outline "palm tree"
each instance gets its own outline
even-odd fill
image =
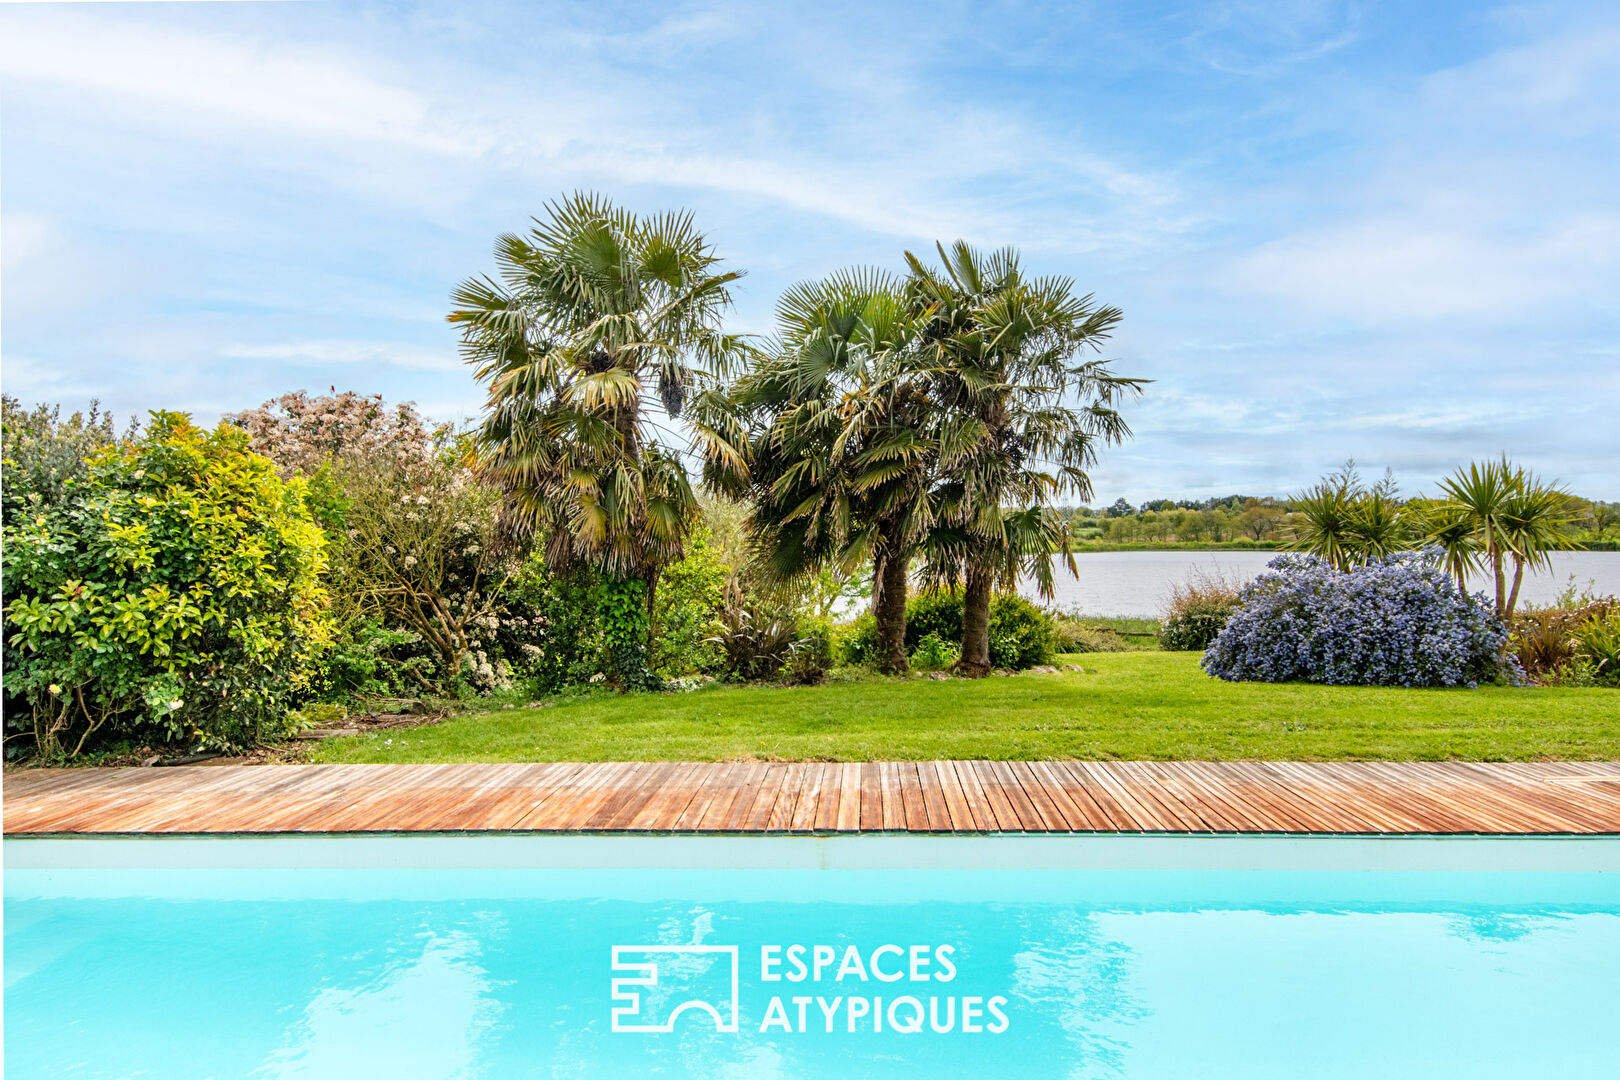
[[[1033,569],[1044,596],[1051,596],[1053,550],[1068,551],[1065,523],[1050,504],[1064,492],[1090,498],[1089,468],[1095,464],[1099,445],[1122,442],[1131,432],[1115,406],[1122,398],[1139,394],[1144,381],[1116,376],[1106,360],[1077,358],[1099,349],[1122,317],[1120,309],[1096,304],[1090,295],[1076,296],[1070,278],[1024,276],[1016,252],[1007,248],[985,254],[960,241],[948,249],[936,244],[943,268],[931,268],[908,251],[909,276],[905,287],[914,315],[923,323],[921,346],[939,419],[954,425],[940,436],[941,481],[936,496],[938,526],[929,544],[929,577],[963,588],[963,639],[958,671],[977,677],[989,673],[989,610],[993,589],[1012,587],[1021,569]]]
[[[740,379],[729,398],[730,418],[711,394],[702,404],[707,480],[730,495],[750,498],[752,509],[748,523],[758,563],[768,576],[780,581],[802,579],[829,565],[847,574],[870,561],[874,569],[873,609],[878,629],[880,670],[905,671],[905,602],[911,558],[931,518],[929,491],[939,441],[925,382],[914,368],[917,323],[902,299],[896,281],[880,271],[854,270],[790,288],[778,303],[778,337],[754,370]]]
[[[1477,535],[1472,518],[1463,507],[1442,503],[1426,507],[1423,512],[1425,542],[1438,548],[1442,553],[1444,570],[1453,577],[1462,596],[1468,598],[1467,575],[1477,567],[1479,552]]]
[[[1447,497],[1428,538],[1446,550],[1448,565],[1466,568],[1481,559],[1494,577],[1495,611],[1503,619],[1513,615],[1525,569],[1549,566],[1551,551],[1581,547],[1562,530],[1572,519],[1567,491],[1542,482],[1536,475],[1514,465],[1505,456],[1499,461],[1471,464],[1440,484]],[[1510,561],[1513,568],[1511,588],[1506,570]]]
[[[746,348],[741,340],[720,331],[720,317],[739,272],[721,272],[711,247],[685,211],[640,218],[594,194],[578,193],[551,204],[526,235],[502,234],[494,247],[498,278],[471,277],[454,291],[450,321],[461,326],[463,353],[488,391],[487,413],[478,430],[478,471],[504,491],[507,520],[517,532],[543,540],[546,561],[560,573],[584,567],[597,571],[618,619],[613,631],[616,674],[623,685],[645,684],[646,615],[660,568],[679,557],[698,506],[677,451],[660,442],[658,414],[678,418],[688,396],[714,384]]]
[[[1398,487],[1393,473],[1387,470],[1383,479],[1368,489],[1353,458],[1312,487],[1291,497],[1295,508],[1293,547],[1321,557],[1339,570],[1347,571],[1413,547],[1414,530],[1423,519],[1398,500]]]
[[[1320,557],[1339,570],[1347,570],[1356,563],[1352,535],[1355,513],[1355,504],[1359,496],[1345,479],[1330,477],[1291,497],[1294,510],[1292,529],[1294,538],[1290,546]]]
[[[1502,510],[1503,530],[1513,567],[1512,582],[1504,612],[1505,617],[1513,615],[1526,569],[1551,569],[1550,553],[1555,550],[1568,550],[1584,546],[1575,541],[1564,530],[1574,519],[1568,490],[1544,483],[1532,473],[1518,469],[1516,488]]]

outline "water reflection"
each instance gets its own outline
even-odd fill
[[[370,1076],[455,1078],[474,1075],[485,1034],[493,1027],[503,1010],[480,960],[482,949],[474,935],[460,930],[446,933],[424,932],[408,957],[395,955],[368,977],[336,981],[317,990],[278,1047],[253,1074],[275,1080],[309,1077]]]
[[[1152,1014],[1133,986],[1134,968],[1132,949],[1122,940],[1103,935],[1092,912],[1060,910],[1055,912],[1025,913],[1019,921],[1024,943],[1012,960],[1013,990],[1041,1019],[1056,1023],[1074,1048],[1066,1075],[1125,1075],[1126,1053],[1130,1049],[1129,1027]]]

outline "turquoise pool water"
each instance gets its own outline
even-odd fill
[[[395,838],[6,841],[4,957],[7,1077],[580,1077],[653,1075],[723,1077],[1614,1077],[1620,1054],[1620,851],[1613,840],[1426,841],[1179,838],[809,839]]]

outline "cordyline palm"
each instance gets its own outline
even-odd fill
[[[830,564],[850,573],[869,561],[874,569],[873,609],[878,625],[880,670],[905,670],[904,632],[907,577],[911,556],[930,520],[929,489],[938,442],[924,380],[914,369],[917,324],[893,280],[879,271],[856,270],[791,288],[778,303],[778,338],[754,370],[740,380],[729,399],[734,428],[719,418],[700,427],[710,484],[735,496],[748,496],[753,507],[748,524],[759,565],[778,581],[793,581]]]
[[[596,569],[610,581],[642,583],[648,606],[660,567],[678,558],[698,507],[677,452],[658,443],[656,415],[679,416],[686,399],[722,377],[743,344],[720,330],[720,315],[729,302],[727,286],[741,275],[718,270],[718,258],[686,212],[639,217],[593,194],[578,194],[552,204],[526,235],[504,234],[496,242],[497,278],[472,277],[455,290],[450,321],[461,326],[464,354],[488,389],[487,413],[478,431],[480,472],[505,491],[508,519],[519,531],[542,538],[548,563],[563,573],[582,565]]]
[[[1551,551],[1580,547],[1562,530],[1572,519],[1568,493],[1513,464],[1505,456],[1499,461],[1471,464],[1440,484],[1447,500],[1437,513],[1429,539],[1446,550],[1448,564],[1466,569],[1481,560],[1494,578],[1496,613],[1503,618],[1513,615],[1525,570],[1549,566]],[[1507,569],[1509,561],[1513,565],[1512,583],[1509,587]]]
[[[963,641],[958,670],[975,677],[989,673],[989,610],[993,589],[1011,587],[1022,569],[1033,571],[1044,596],[1052,595],[1051,553],[1067,549],[1066,521],[1050,504],[1061,494],[1092,495],[1087,470],[1095,464],[1099,446],[1123,441],[1130,430],[1115,407],[1122,398],[1139,394],[1144,381],[1116,376],[1105,360],[1079,358],[1100,348],[1122,317],[1119,309],[1095,304],[1091,296],[1075,296],[1072,280],[1060,277],[1025,277],[1013,249],[985,253],[959,241],[949,249],[936,244],[943,268],[929,267],[908,251],[906,295],[917,318],[923,322],[921,349],[940,423],[956,423],[940,436],[940,482],[935,493],[938,524],[930,537],[928,575],[934,581],[963,586]]]

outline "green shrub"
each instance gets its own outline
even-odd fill
[[[88,472],[87,459],[115,440],[112,419],[93,403],[88,414],[75,413],[63,422],[59,407],[42,405],[26,411],[14,397],[0,395],[0,457],[3,461],[4,483],[0,490],[0,521],[13,527],[65,501]]]
[[[605,668],[604,643],[597,624],[595,607],[596,577],[586,569],[567,576],[550,572],[540,551],[534,551],[508,585],[503,600],[507,621],[522,624],[521,634],[503,645],[505,654],[513,656],[518,675],[532,681],[538,693],[552,693],[588,682]]]
[[[1580,625],[1574,632],[1574,659],[1590,668],[1592,681],[1597,685],[1620,686],[1620,608],[1611,607],[1606,613],[1589,619]]]
[[[665,567],[659,578],[652,617],[650,667],[660,676],[671,678],[693,673],[716,670],[724,660],[720,649],[710,641],[723,630],[721,619],[729,568],[723,564],[706,528],[700,525],[687,541],[684,558]]]
[[[246,435],[227,426],[205,433],[181,414],[157,412],[145,437],[106,449],[91,459],[75,494],[4,532],[4,573],[13,598],[5,612],[12,653],[4,675],[7,693],[27,699],[28,716],[7,715],[8,726],[30,732],[42,757],[78,753],[95,736],[120,736],[222,749],[245,747],[287,733],[287,711],[309,687],[330,632],[324,613],[324,537],[305,506],[302,480],[282,481],[270,460],[246,450]]]
[[[787,681],[797,684],[808,684],[819,682],[832,667],[835,659],[834,642],[834,628],[828,619],[812,616],[797,619],[796,633],[798,640],[792,651],[784,672]]]
[[[1047,613],[1017,594],[1007,593],[995,596],[992,601],[989,622],[990,661],[994,667],[1022,671],[1034,665],[1050,663],[1055,655],[1052,620]]]
[[[877,653],[877,630],[875,616],[870,612],[864,612],[849,624],[842,627],[835,644],[835,651],[842,663],[855,666],[868,666],[874,661]]]
[[[723,677],[741,681],[752,681],[791,677],[788,669],[796,654],[807,647],[801,640],[793,613],[749,604],[740,600],[721,615],[722,630],[709,640],[723,652]],[[827,647],[830,655],[830,635]]]
[[[1592,600],[1587,597],[1585,602],[1562,603],[1551,607],[1521,609],[1507,621],[1510,633],[1509,648],[1528,677],[1545,680],[1577,660],[1581,629],[1590,622],[1601,619],[1616,608],[1613,599]]]
[[[1017,594],[1007,593],[992,598],[989,623],[991,663],[996,667],[1018,670],[1050,662],[1056,650],[1051,616]],[[929,635],[960,652],[962,629],[962,598],[944,590],[926,590],[908,600],[906,639],[909,653],[915,653]],[[876,657],[877,644],[876,623],[871,613],[864,613],[845,629],[839,653],[846,664],[867,665]]]
[[[920,671],[935,671],[947,669],[956,663],[960,656],[960,647],[944,639],[936,632],[931,632],[922,638],[910,655],[910,665]]]
[[[413,632],[388,628],[373,619],[363,619],[334,630],[332,645],[324,654],[316,683],[319,696],[329,703],[372,697],[403,697],[414,693],[418,687],[407,681],[413,671],[431,665],[431,660],[420,648],[420,637]]]
[[[1160,648],[1170,651],[1201,651],[1207,649],[1226,625],[1237,605],[1240,587],[1220,577],[1199,572],[1194,574],[1190,580],[1173,588],[1171,602],[1159,632]]]
[[[963,618],[963,603],[961,595],[944,589],[921,591],[909,599],[906,608],[906,648],[909,653],[917,649],[922,640],[931,633],[944,642],[954,642],[959,646],[962,638]]]

